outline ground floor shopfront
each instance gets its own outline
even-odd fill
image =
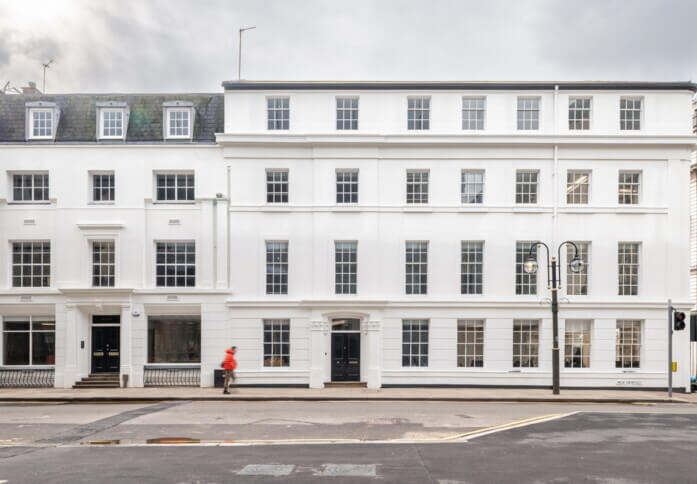
[[[121,386],[212,386],[226,347],[237,346],[239,385],[321,387],[330,382],[360,382],[371,388],[414,385],[493,386],[550,386],[552,363],[552,322],[549,308],[536,302],[493,302],[477,305],[453,301],[414,304],[406,301],[313,301],[275,302],[230,300],[227,293],[214,291],[179,294],[125,290],[96,294],[92,291],[64,291],[1,302],[0,386],[51,386],[68,388],[87,375],[118,374]],[[667,325],[665,309],[660,304],[638,303],[614,307],[585,304],[567,304],[562,307],[559,324],[562,386],[585,388],[665,388],[667,380]],[[690,346],[687,331],[674,334],[674,359],[679,365],[673,376],[674,387],[689,389]]]

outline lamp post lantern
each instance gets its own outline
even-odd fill
[[[574,247],[574,257],[569,263],[569,268],[572,272],[577,273],[583,269],[584,264],[578,255],[578,247],[573,241],[565,241],[560,244],[557,250],[557,256],[552,255],[550,264],[550,251],[548,246],[540,240],[531,244],[527,260],[524,264],[524,269],[527,274],[535,274],[538,269],[538,263],[535,256],[533,256],[533,250],[542,245],[546,249],[548,276],[548,288],[552,293],[553,338],[552,358],[553,370],[553,394],[558,395],[560,391],[559,347],[558,326],[558,290],[561,289],[561,266],[557,264],[561,258],[561,248],[565,245],[570,245]]]

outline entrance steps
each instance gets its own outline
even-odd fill
[[[119,377],[121,376],[117,373],[99,373],[95,374],[91,374],[73,385],[73,388],[86,388],[90,389],[99,388],[119,388],[120,384]]]
[[[347,382],[325,382],[325,388],[367,388],[367,382],[362,382],[356,381],[354,382],[351,381]]]

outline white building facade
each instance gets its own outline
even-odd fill
[[[552,328],[545,251],[531,243],[546,242],[554,256],[561,242],[574,241],[586,266],[580,274],[567,269],[574,246],[561,246],[560,333],[561,387],[665,388],[667,377],[667,298],[683,311],[691,308],[689,285],[689,161],[695,141],[691,123],[692,83],[347,83],[225,82],[223,96],[93,96],[82,104],[67,98],[5,96],[0,116],[12,118],[1,131],[0,237],[7,248],[0,255],[0,313],[3,323],[0,382],[52,373],[52,385],[66,388],[93,372],[119,373],[129,386],[176,384],[211,386],[226,347],[237,345],[239,384],[321,387],[332,381],[358,381],[375,388],[393,385],[551,386]],[[689,389],[689,333],[674,333],[675,386]],[[69,137],[71,121],[90,125],[91,135]],[[522,265],[532,253],[541,264],[537,275],[526,274]]]

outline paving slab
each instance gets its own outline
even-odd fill
[[[667,392],[611,389],[591,390],[563,389],[560,395],[553,395],[549,389],[473,388],[434,388],[430,387],[369,389],[365,388],[328,388],[320,389],[298,388],[261,388],[247,387],[234,389],[230,395],[223,395],[220,389],[211,388],[178,387],[152,388],[81,389],[0,389],[0,402],[93,402],[104,401],[145,402],[177,400],[204,401],[328,401],[351,400],[421,401],[488,401],[535,402],[593,402],[616,403],[697,403],[697,396],[689,393],[673,393],[673,398],[668,398]]]

